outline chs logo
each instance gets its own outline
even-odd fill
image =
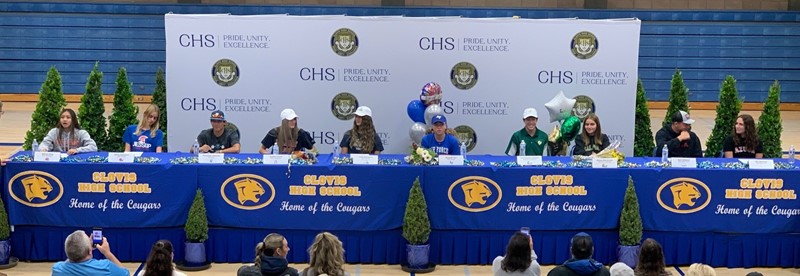
[[[593,57],[597,52],[599,48],[599,42],[596,36],[592,33],[587,31],[583,31],[576,34],[573,38],[571,42],[571,50],[573,55],[579,59],[589,59]]]
[[[239,174],[229,178],[221,185],[220,192],[224,200],[230,205],[237,208],[245,210],[254,210],[262,208],[270,204],[274,198],[275,194],[275,189],[271,182],[260,176],[252,174]]]
[[[350,29],[346,28],[340,28],[332,35],[330,43],[333,51],[338,55],[343,56],[349,56],[353,54],[357,51],[359,45],[359,41],[357,36],[355,32]]]
[[[22,204],[32,207],[45,207],[56,203],[63,196],[63,186],[59,179],[48,173],[40,171],[25,171],[15,175],[10,179],[8,189],[9,193],[13,199]]]
[[[470,89],[476,85],[478,80],[478,72],[475,66],[468,62],[460,62],[453,66],[450,73],[451,83],[457,88],[462,90],[466,90]]]
[[[460,125],[456,127],[455,126],[454,131],[456,132],[459,142],[464,142],[468,152],[475,148],[477,144],[477,135],[473,128],[467,125]]]
[[[593,99],[588,96],[580,95],[573,98],[577,101],[572,109],[572,115],[576,116],[582,120],[586,118],[590,113],[595,113],[596,107]]]
[[[698,180],[690,178],[676,178],[668,181],[661,185],[657,192],[657,199],[660,205],[667,210],[675,213],[686,214],[697,212],[705,208],[711,202],[711,192],[707,185]]]
[[[239,79],[240,73],[238,65],[233,61],[229,59],[220,59],[213,65],[212,70],[212,79],[219,85],[225,87],[233,86]]]
[[[489,210],[499,204],[502,197],[502,191],[497,183],[488,178],[476,176],[468,176],[457,180],[449,187],[448,196],[451,203],[459,209],[470,212],[481,212]]]
[[[341,120],[352,120],[355,116],[355,111],[359,106],[358,100],[353,94],[346,92],[341,92],[334,96],[331,102],[331,111],[335,117]]]

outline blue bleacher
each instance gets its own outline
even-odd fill
[[[760,102],[766,98],[766,91],[775,79],[781,82],[782,102],[800,102],[800,13],[785,11],[774,12],[756,11],[706,11],[510,9],[415,7],[276,6],[71,3],[22,2],[1,2],[0,7],[0,93],[37,93],[48,69],[55,65],[62,74],[65,93],[82,93],[88,73],[96,61],[100,61],[100,68],[104,73],[104,93],[113,93],[117,69],[123,65],[127,69],[136,94],[152,94],[156,68],[165,67],[164,14],[170,12],[178,13],[283,14],[303,15],[344,14],[355,16],[399,15],[419,16],[507,17],[517,15],[527,18],[578,18],[593,19],[616,18],[638,18],[643,20],[640,39],[639,73],[650,101],[668,101],[671,77],[677,67],[681,69],[692,101],[717,101],[722,80],[728,75],[736,77],[739,94],[746,102]]]

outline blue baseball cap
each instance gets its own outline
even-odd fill
[[[443,115],[434,115],[431,120],[431,124],[440,123],[446,124],[447,122],[446,117]]]
[[[211,121],[225,121],[225,117],[224,112],[218,110],[213,112],[212,111],[210,118]]]

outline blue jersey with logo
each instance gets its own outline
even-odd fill
[[[160,130],[156,130],[156,134],[155,137],[150,138],[151,130],[142,130],[138,135],[134,134],[137,128],[137,125],[130,125],[125,131],[123,136],[123,140],[126,144],[130,145],[130,150],[137,152],[156,152],[157,147],[163,146],[163,132]]]
[[[458,139],[454,136],[450,134],[446,134],[444,140],[441,142],[436,141],[436,139],[433,133],[425,135],[422,139],[421,144],[422,147],[431,149],[438,154],[453,155],[460,155],[460,145]]]

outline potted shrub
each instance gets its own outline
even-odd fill
[[[623,206],[620,218],[619,234],[620,238],[620,244],[617,251],[619,261],[624,263],[632,268],[636,266],[638,259],[639,250],[643,232],[642,220],[640,214],[638,201],[633,180],[629,175],[628,185],[625,193]]]
[[[1,196],[0,198],[0,269],[4,269],[9,268],[16,266],[17,262],[16,258],[10,258],[11,251],[10,240],[10,225],[5,207]]]
[[[410,190],[405,212],[404,214],[403,229],[402,235],[408,242],[407,247],[408,267],[403,267],[404,270],[419,273],[432,271],[434,267],[429,265],[429,259],[430,247],[428,240],[431,232],[430,221],[427,212],[427,206],[421,186],[417,176]]]
[[[187,240],[185,244],[185,267],[197,267],[207,265],[205,248],[204,243],[208,238],[208,223],[206,211],[203,198],[202,191],[198,188],[193,202],[190,208],[186,224],[185,225],[186,238]]]

